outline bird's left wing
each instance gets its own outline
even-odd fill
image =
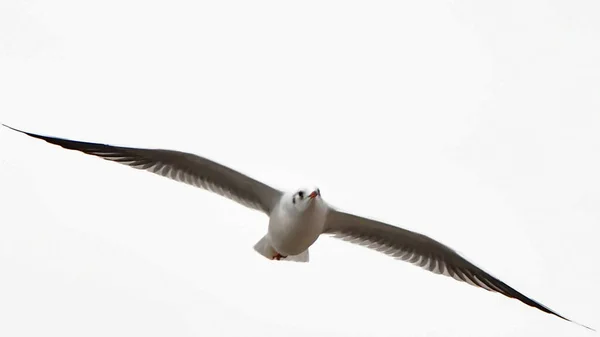
[[[536,301],[529,298],[476,266],[461,256],[451,248],[427,236],[381,222],[331,209],[325,224],[324,233],[331,234],[338,238],[373,249],[423,268],[437,274],[441,274],[486,290],[500,293],[508,297],[516,299],[528,305],[571,322],[581,325],[562,316]]]
[[[189,184],[215,193],[228,198],[243,205],[263,212],[268,215],[279,200],[282,192],[225,166],[200,156],[184,152],[161,149],[147,149],[115,146],[111,145],[78,141],[40,135],[26,132],[4,125],[11,129],[67,149],[74,150],[99,157],[135,168],[148,171],[171,179]]]

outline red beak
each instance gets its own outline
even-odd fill
[[[308,197],[311,199],[313,199],[318,195],[317,191],[313,191]]]

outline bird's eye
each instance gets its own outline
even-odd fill
[[[301,190],[300,192],[299,190],[298,195],[300,198],[301,199],[303,199],[304,195],[304,194]]]
[[[321,195],[320,191],[321,190],[317,188],[317,195],[321,196],[319,195]]]

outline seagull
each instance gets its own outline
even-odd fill
[[[301,262],[309,262],[309,249],[321,235],[325,234],[384,253],[394,258],[405,261],[434,273],[444,275],[465,283],[518,300],[542,311],[594,331],[594,329],[568,319],[536,301],[526,296],[472,263],[451,248],[425,235],[395,226],[342,211],[325,202],[318,187],[305,187],[290,191],[281,191],[230,168],[208,159],[194,154],[164,149],[135,148],[72,140],[30,133],[1,124],[7,128],[67,149],[81,152],[159,175],[213,192],[254,210],[262,212],[269,217],[267,232],[253,247],[256,252],[268,259]]]

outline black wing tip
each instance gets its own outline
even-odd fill
[[[575,324],[592,331],[596,332],[596,330],[590,327],[572,320],[565,317],[549,309],[548,313],[556,316],[562,319],[571,323]]]
[[[575,324],[592,331],[596,332],[596,330],[595,329],[585,325],[572,320],[565,317],[554,312],[551,313],[567,321]]]
[[[572,320],[567,319],[563,317],[566,320],[570,322],[575,324],[592,331],[597,332],[597,330],[594,330],[596,329],[590,327],[577,322]]]
[[[481,272],[483,272],[485,277],[481,278],[477,275],[474,275],[485,284],[489,286],[491,285],[493,289],[491,291],[500,294],[509,298],[516,299],[524,304],[537,309],[547,314],[552,315],[569,322],[580,326],[595,332],[597,330],[567,318],[559,314],[555,311],[535,300],[523,294],[491,274],[476,266],[460,254],[456,252],[463,261],[472,265]],[[465,275],[469,278],[469,274],[473,274],[472,270],[466,269],[470,273]],[[466,271],[461,270],[463,274]],[[459,277],[460,273],[458,273]],[[476,285],[481,288],[480,286]]]
[[[595,329],[585,325],[575,322],[573,322],[591,331],[596,332],[598,331],[596,330]]]
[[[28,132],[18,129],[2,123],[2,127],[3,126],[7,128],[20,133],[25,134],[32,137],[43,139],[47,138],[46,137]]]
[[[19,130],[3,123],[2,122],[2,126],[3,126],[9,129],[22,133],[27,133],[21,130]]]
[[[20,130],[5,124],[1,124],[5,127],[15,131],[29,136],[35,138],[40,139],[52,144],[60,146],[67,149],[83,151],[82,150],[86,147],[90,146],[94,147],[99,146],[106,146],[113,147],[110,145],[104,144],[79,141],[63,138],[42,135]]]
[[[548,314],[553,315],[564,320],[577,325],[581,326],[592,331],[596,331],[595,329],[572,320],[560,314],[546,306],[530,298],[515,290],[509,286],[502,282],[505,285],[515,292],[517,294],[503,294],[516,299],[530,306],[538,309]]]
[[[496,279],[497,283],[492,283],[497,287],[501,285],[500,289],[504,288],[504,290],[500,292],[496,291],[500,294],[518,300],[523,303],[527,305],[537,309],[543,312],[557,317],[569,322],[580,326],[590,330],[596,332],[596,330],[590,327],[569,319],[546,306],[540,303],[521,293],[500,280]]]

